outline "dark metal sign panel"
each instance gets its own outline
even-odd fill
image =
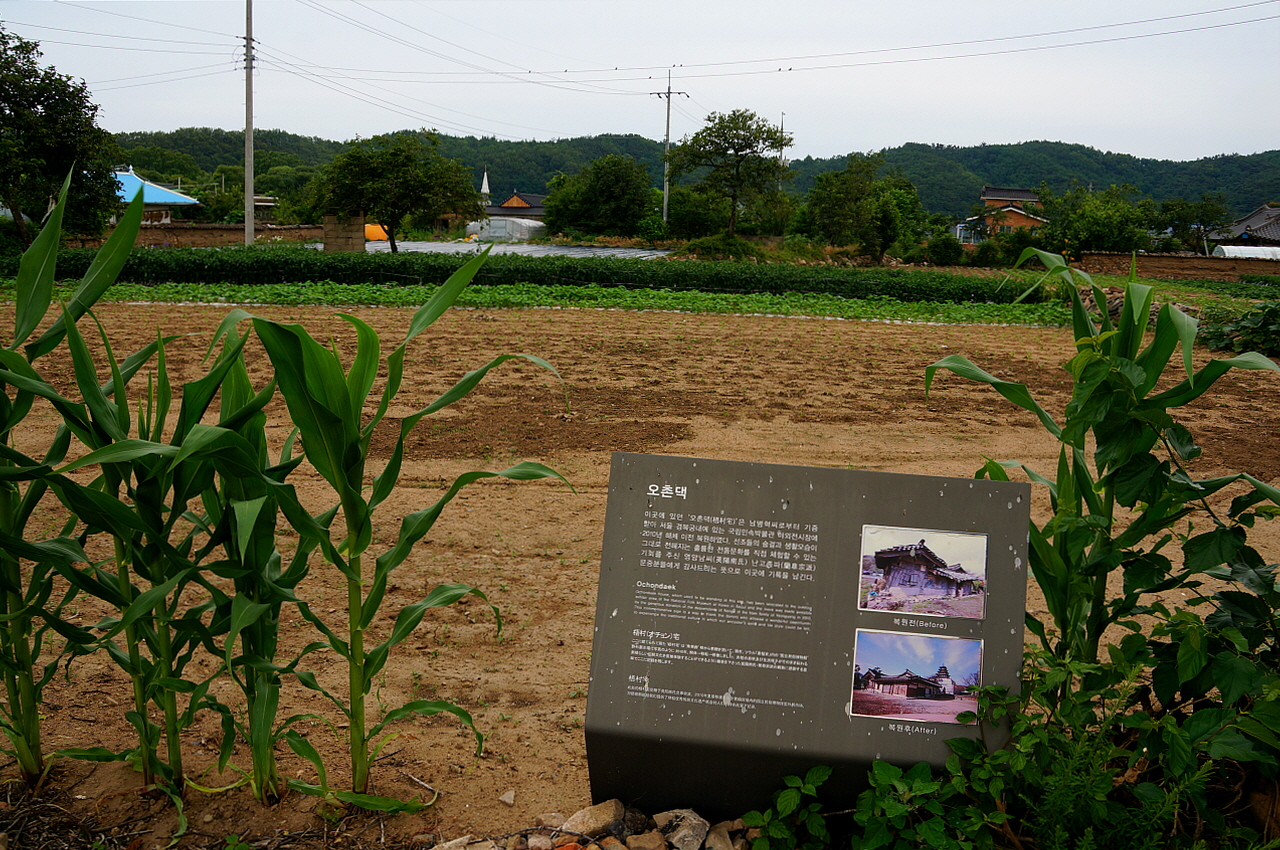
[[[612,460],[586,720],[586,739],[594,798],[618,798],[650,811],[690,806],[729,817],[766,804],[783,776],[821,763],[838,767],[830,790],[854,790],[873,760],[945,762],[948,738],[979,735],[976,727],[958,722],[957,715],[975,708],[972,688],[996,683],[1016,689],[1022,653],[1030,490],[1027,484],[618,453]]]

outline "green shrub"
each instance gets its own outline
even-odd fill
[[[820,267],[726,261],[674,262],[632,259],[503,255],[490,258],[472,286],[511,285],[557,286],[594,284],[639,289],[735,293],[817,293],[849,298],[890,297],[903,302],[980,303],[1012,303],[1019,293],[1012,287],[1001,287],[997,281],[936,271],[871,268]],[[119,277],[122,282],[145,284],[275,284],[314,281],[394,287],[415,284],[441,284],[458,270],[471,255],[438,253],[325,254],[316,250],[290,246],[266,248],[240,246],[217,249],[134,249]],[[92,251],[70,250],[59,253],[58,272],[61,277],[81,276],[92,260]],[[0,277],[11,274],[0,257]]]
[[[1202,337],[1206,345],[1212,349],[1239,352],[1253,351],[1268,356],[1280,356],[1280,302],[1270,301],[1257,304],[1235,319],[1207,326],[1202,332]]]
[[[949,233],[940,233],[930,238],[927,245],[928,260],[935,265],[944,266],[953,266],[960,265],[965,255],[963,247],[957,238]]]
[[[750,258],[759,260],[764,258],[764,252],[758,244],[742,238],[725,234],[691,240],[679,254],[721,260],[744,260]]]
[[[993,267],[1000,267],[1005,265],[1004,254],[999,245],[994,240],[987,239],[977,245],[969,255],[968,259],[971,266],[988,268]]]

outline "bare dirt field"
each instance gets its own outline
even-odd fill
[[[1071,385],[1061,366],[1073,353],[1069,331],[1056,329],[899,325],[788,318],[562,310],[454,311],[413,344],[394,418],[427,404],[468,370],[503,352],[532,352],[554,363],[563,379],[523,362],[501,366],[467,399],[421,423],[411,439],[401,486],[384,505],[375,537],[383,545],[394,539],[399,517],[436,501],[456,475],[475,468],[497,470],[524,458],[552,465],[573,484],[485,482],[465,489],[398,573],[373,632],[386,629],[394,612],[442,582],[467,582],[483,589],[505,618],[500,640],[485,606],[477,601],[432,613],[385,667],[372,704],[392,708],[416,696],[450,699],[471,711],[488,738],[484,757],[476,758],[473,739],[451,718],[404,720],[373,770],[376,793],[406,797],[439,788],[440,800],[422,814],[385,818],[360,813],[332,823],[314,814],[315,798],[292,795],[270,810],[257,805],[243,788],[223,794],[187,793],[188,847],[223,847],[226,834],[275,839],[271,847],[405,843],[412,836],[498,835],[535,824],[539,812],[570,813],[590,803],[583,723],[610,452],[623,451],[969,477],[985,457],[1020,460],[1051,474],[1058,448],[1033,418],[988,389],[945,375],[926,398],[922,370],[946,354],[964,354],[997,376],[1026,383],[1050,410],[1061,413]],[[1232,373],[1182,417],[1205,448],[1193,471],[1203,476],[1244,470],[1275,484],[1280,471],[1280,383],[1273,373]],[[140,779],[127,765],[62,761],[51,776],[50,798],[77,817],[92,818],[138,848],[164,847],[177,823],[171,804],[138,795]],[[130,745],[128,680],[103,653],[72,664],[46,691],[46,748]],[[109,304],[97,311],[119,357],[163,333],[193,334],[168,349],[169,366],[182,381],[202,375],[200,357],[226,307]],[[317,560],[299,592],[336,627],[343,626],[344,588],[336,571]],[[350,351],[353,331],[329,309],[261,307],[260,314],[295,321]],[[196,777],[216,758],[218,721],[201,715],[183,743]],[[306,720],[301,727],[326,757],[332,785],[347,783],[344,749],[325,724]],[[295,682],[285,684],[281,716],[310,711],[337,723],[331,704]],[[403,336],[411,310],[353,310],[381,333],[388,350]],[[319,652],[301,665],[339,693],[346,687],[333,653]],[[283,639],[292,653],[317,636],[287,610]],[[293,477],[316,511],[326,504],[317,477],[304,466]],[[67,359],[61,351],[40,362],[45,375],[62,369],[61,390],[75,393]],[[313,768],[281,747],[283,773],[314,781]],[[1276,558],[1277,533],[1262,527],[1250,540]],[[48,432],[14,434],[17,447],[38,452]],[[266,381],[265,356],[251,346],[248,358],[258,386]],[[387,422],[374,450],[389,453],[397,423]],[[280,440],[288,429],[282,405],[270,408]],[[1038,491],[1032,514],[1043,522],[1048,498]],[[85,602],[80,622],[93,623],[102,612]],[[216,695],[234,704],[235,689],[216,683]],[[207,786],[235,780],[229,775],[199,778]],[[213,670],[208,658],[197,661],[196,673]],[[233,760],[247,766],[247,750],[241,746]],[[314,843],[288,843],[285,832]],[[513,806],[498,800],[514,790]],[[1042,605],[1033,589],[1028,607]]]

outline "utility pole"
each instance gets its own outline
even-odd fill
[[[651,95],[666,98],[666,128],[664,148],[663,193],[663,207],[662,218],[664,223],[668,222],[669,199],[669,178],[670,166],[667,157],[669,155],[670,143],[671,99],[673,94],[689,97],[686,92],[673,92],[671,88],[671,74],[669,69],[668,74],[668,85],[665,92],[651,92]]]
[[[245,55],[245,93],[246,112],[244,138],[244,240],[246,245],[254,245],[254,219],[255,207],[254,203],[253,118],[253,65],[254,61],[252,23],[252,0],[246,0]]]

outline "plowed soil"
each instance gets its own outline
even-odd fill
[[[610,453],[622,451],[969,477],[986,457],[1018,460],[1051,474],[1058,447],[1031,416],[988,389],[944,374],[926,397],[924,367],[948,354],[963,354],[997,376],[1026,383],[1047,408],[1060,415],[1071,387],[1062,365],[1074,352],[1068,330],[904,325],[789,318],[563,310],[450,311],[411,346],[404,387],[372,450],[381,459],[389,453],[400,418],[426,405],[469,370],[503,353],[528,352],[552,362],[560,376],[521,360],[497,367],[471,396],[420,423],[410,440],[401,485],[380,509],[374,552],[394,539],[400,516],[430,504],[465,470],[502,468],[518,460],[537,460],[556,468],[573,484],[486,482],[466,488],[396,576],[373,632],[383,634],[397,611],[442,582],[466,582],[483,589],[503,613],[500,637],[485,605],[477,600],[432,613],[390,660],[371,705],[390,709],[416,696],[449,699],[470,711],[488,738],[483,758],[453,718],[404,719],[374,768],[374,792],[403,798],[439,789],[439,802],[421,814],[387,818],[364,814],[320,818],[314,798],[292,795],[271,809],[257,805],[244,790],[187,793],[188,835],[181,846],[222,848],[229,833],[291,846],[397,845],[416,835],[496,835],[533,825],[539,812],[570,813],[591,802],[582,729]],[[1244,470],[1275,484],[1280,470],[1280,385],[1275,374],[1237,371],[1182,415],[1205,449],[1193,472],[1202,476]],[[114,831],[122,846],[164,847],[178,824],[171,803],[139,795],[140,776],[124,763],[97,764],[60,759],[48,786],[59,806]],[[104,653],[74,662],[47,687],[46,748],[130,745],[132,730],[123,715],[131,700],[127,678]],[[97,312],[119,357],[162,334],[188,334],[167,349],[175,382],[198,378],[209,337],[227,307],[109,304]],[[315,713],[299,727],[325,755],[334,787],[349,781],[343,747],[328,725],[341,719],[325,698],[290,681],[280,714]],[[235,774],[204,775],[217,756],[218,719],[202,713],[182,741],[193,777],[208,787],[235,782]],[[344,629],[345,589],[337,572],[317,560],[299,592],[336,630]],[[259,314],[302,324],[350,353],[354,332],[329,309],[259,308]],[[365,308],[354,313],[377,329],[389,350],[404,336],[411,310]],[[345,693],[345,674],[331,652],[318,652],[301,664],[337,694]],[[41,413],[14,439],[19,448],[40,453],[54,420]],[[320,479],[304,465],[292,478],[317,512],[330,501]],[[287,613],[283,638],[290,657],[317,635],[294,614]],[[76,395],[68,360],[60,351],[40,363],[65,393]],[[312,766],[280,747],[284,775],[315,781]],[[259,387],[267,380],[266,357],[251,343],[248,356]],[[1261,527],[1250,540],[1276,558],[1277,534]],[[289,431],[282,402],[269,408],[277,440]],[[94,623],[104,612],[88,601],[78,604],[80,623]],[[225,702],[238,705],[235,689],[222,680],[212,689]],[[1048,511],[1047,496],[1038,492],[1033,513],[1042,522]],[[201,656],[191,675],[210,673],[216,662]],[[248,751],[241,744],[232,761],[247,767]],[[514,806],[498,800],[513,789]]]

